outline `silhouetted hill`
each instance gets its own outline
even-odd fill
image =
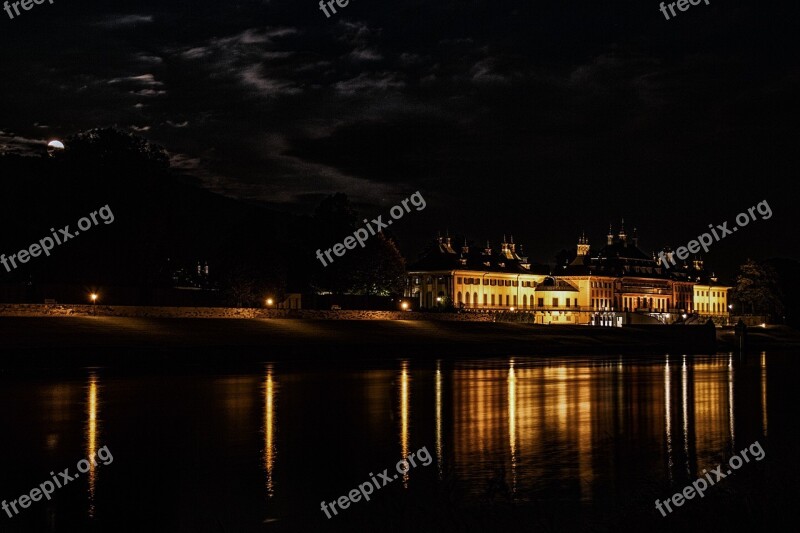
[[[34,257],[10,273],[0,265],[0,282],[18,281],[109,284],[142,287],[168,284],[170,271],[184,265],[190,267],[200,260],[209,262],[213,276],[220,277],[239,266],[248,265],[256,269],[275,270],[274,263],[284,263],[291,219],[273,214],[265,209],[214,194],[173,173],[165,166],[127,156],[92,157],[88,154],[65,152],[53,157],[0,157],[0,175],[5,193],[0,196],[0,252],[9,256],[36,243],[67,225],[74,233],[79,219],[107,205],[114,217],[113,223],[106,224],[98,215],[99,224],[56,247],[49,256]]]

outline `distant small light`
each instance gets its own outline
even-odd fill
[[[437,302],[441,302],[442,300],[442,298],[441,297],[437,297],[436,300]]]
[[[687,318],[687,315],[686,314],[682,314],[682,318],[685,319]]]
[[[406,310],[408,310],[409,306],[408,302],[403,301],[401,304],[401,309]]]
[[[91,300],[94,302],[96,302],[98,295],[96,293],[92,293],[90,296]]]
[[[273,304],[273,300],[272,298],[268,298],[266,301],[267,306],[272,306]]]
[[[514,306],[513,308],[512,306],[510,309],[511,312],[514,312],[515,310]]]

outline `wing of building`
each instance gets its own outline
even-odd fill
[[[574,260],[553,267],[532,263],[517,250],[515,243],[504,238],[498,250],[493,250],[488,243],[483,250],[465,245],[457,252],[448,237],[438,237],[415,264],[409,265],[405,293],[418,309],[454,308],[474,312],[516,311],[533,313],[535,323],[618,325],[633,323],[691,321],[713,319],[720,324],[728,318],[728,286],[720,282],[713,273],[706,270],[700,258],[668,268],[657,260],[655,253],[645,254],[638,246],[636,231],[629,238],[623,224],[616,236],[610,227],[606,243],[595,255],[586,236],[579,237]]]

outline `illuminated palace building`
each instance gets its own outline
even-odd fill
[[[622,225],[616,236],[610,227],[605,246],[594,255],[586,236],[579,237],[574,256],[553,267],[530,263],[513,241],[507,243],[505,237],[498,251],[488,245],[482,250],[465,245],[458,252],[453,248],[450,237],[439,237],[416,264],[409,265],[404,296],[413,300],[419,309],[456,308],[468,311],[515,311],[532,313],[537,324],[587,324],[620,326],[625,323],[692,321],[712,319],[719,324],[728,318],[728,286],[720,283],[714,274],[706,270],[700,258],[666,269],[655,252],[648,256],[639,249],[636,229],[629,238]]]

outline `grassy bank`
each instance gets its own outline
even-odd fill
[[[532,355],[611,354],[711,353],[715,351],[715,332],[703,326],[641,326],[621,328],[601,328],[585,326],[542,326],[502,323],[412,320],[342,320],[139,318],[99,317],[0,317],[0,338],[4,339],[2,365],[40,365],[121,364],[245,362],[290,359],[441,357]]]

